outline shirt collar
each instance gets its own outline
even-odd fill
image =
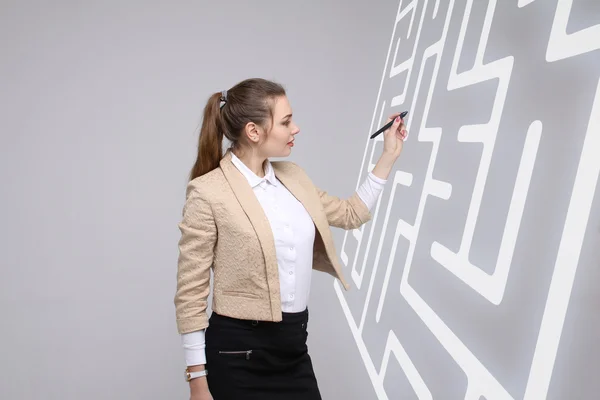
[[[272,166],[268,159],[266,161],[266,166],[265,177],[259,177],[252,171],[231,151],[231,161],[237,168],[245,177],[252,188],[253,188],[259,185],[263,182],[267,182],[273,185],[277,186],[277,180]]]

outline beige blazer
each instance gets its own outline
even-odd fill
[[[176,294],[174,299],[178,332],[185,333],[206,328],[208,324],[207,301],[210,289],[210,269],[214,274],[212,308],[217,313],[235,318],[278,322],[282,320],[279,277],[273,234],[268,220],[250,185],[242,174],[231,161],[231,153],[227,152],[216,169],[189,182],[186,192],[186,200],[179,228],[181,232],[179,251]],[[350,198],[343,200],[318,189],[299,166],[289,161],[274,161],[272,165],[276,176],[303,205],[312,218],[316,228],[313,261],[313,269],[325,272],[340,280],[347,291],[349,286],[342,274],[330,226],[348,230],[357,228],[371,219],[370,211],[355,192]]]

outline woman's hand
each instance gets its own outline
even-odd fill
[[[213,400],[213,398],[208,389],[204,390],[206,391],[196,392],[192,394],[191,393],[190,400]]]
[[[405,128],[404,121],[400,117],[400,112],[392,115],[387,119],[386,124],[390,122],[393,118],[395,120],[392,126],[387,130],[383,133],[384,137],[384,152],[391,155],[395,158],[399,157],[402,151],[403,147],[403,143],[406,138],[408,134]]]
[[[388,179],[390,173],[394,165],[401,153],[403,148],[403,143],[409,133],[406,130],[403,122],[399,117],[400,113],[396,113],[388,118],[386,124],[390,122],[394,117],[396,119],[392,126],[383,133],[384,137],[384,149],[380,157],[372,171],[374,175],[382,179]]]

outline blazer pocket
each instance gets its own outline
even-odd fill
[[[252,293],[247,292],[233,291],[223,291],[222,294],[224,295],[236,297],[242,297],[252,299],[258,299],[261,297],[257,295]]]

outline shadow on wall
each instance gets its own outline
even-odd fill
[[[379,399],[595,399],[600,387],[591,371],[597,371],[598,350],[592,350],[597,336],[580,333],[600,330],[598,325],[587,326],[600,297],[589,283],[600,263],[597,248],[600,201],[595,197],[600,161],[600,117],[600,2],[514,0],[510,1],[425,0],[400,2],[371,125],[374,132],[390,113],[408,110],[409,138],[394,176],[380,200],[368,225],[345,234],[340,256],[355,289],[346,293],[335,283],[336,291]],[[382,137],[367,142],[358,182],[372,167],[372,156],[381,153]]]

